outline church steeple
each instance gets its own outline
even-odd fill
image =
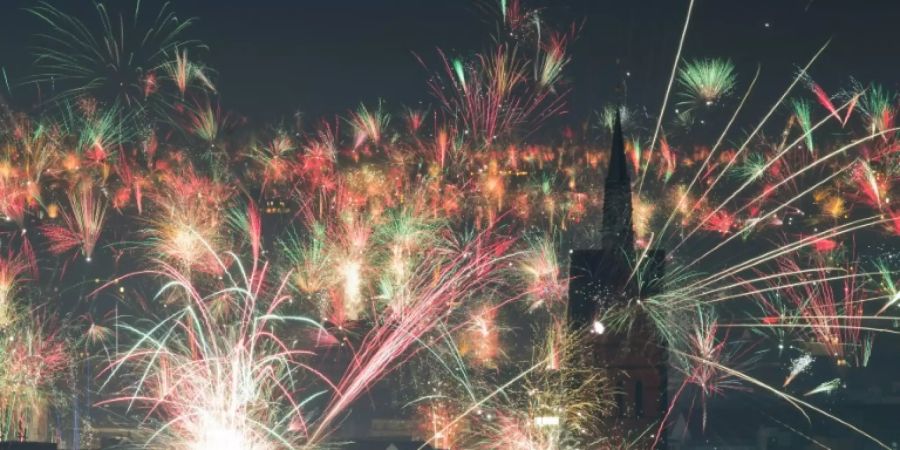
[[[620,118],[617,110],[604,189],[601,248],[577,249],[571,252],[569,292],[567,316],[570,329],[578,331],[590,330],[586,347],[591,367],[605,370],[613,384],[619,386],[614,415],[596,419],[610,429],[624,430],[626,434],[635,434],[659,424],[668,411],[667,354],[665,344],[659,340],[649,319],[639,308],[626,308],[634,301],[662,291],[665,255],[663,251],[649,249],[641,260],[635,260],[635,243],[632,219],[631,182]],[[627,330],[607,328],[604,322],[611,311],[625,312],[632,320]],[[644,434],[639,448],[666,449],[665,434],[653,447],[650,441],[658,441],[652,435]]]
[[[629,175],[619,109],[617,107],[613,132],[613,136],[608,168],[604,186],[604,196],[602,212],[602,247],[607,250],[622,249],[628,253],[634,250],[634,235],[632,221],[632,213],[631,180]]]

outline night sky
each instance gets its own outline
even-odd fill
[[[389,100],[389,107],[430,101],[425,84],[428,72],[415,58],[414,52],[428,63],[436,64],[436,47],[452,54],[468,55],[485,48],[495,24],[485,10],[494,8],[493,2],[462,0],[423,1],[415,0],[344,0],[312,1],[260,0],[251,2],[201,0],[173,2],[174,10],[183,17],[194,17],[198,20],[187,36],[202,40],[211,48],[203,59],[218,72],[216,79],[226,108],[259,120],[278,118],[300,111],[311,117],[344,112],[362,101]],[[720,1],[698,0],[683,56],[732,58],[741,74],[739,89],[745,88],[758,63],[763,68],[755,103],[760,108],[771,104],[796,70],[830,39],[831,43],[811,72],[827,90],[845,86],[851,74],[863,82],[876,81],[892,86],[898,63],[886,51],[900,4],[886,1],[857,2],[850,8],[841,0],[792,0]],[[629,103],[655,108],[662,97],[686,11],[687,2],[667,0],[618,1],[594,0],[525,2],[546,5],[544,12],[555,24],[584,23],[567,76],[578,95],[571,99],[570,112],[579,119],[605,102],[618,100],[616,88],[629,71]],[[29,74],[29,44],[33,44],[37,20],[24,11],[34,0],[4,1],[4,12],[0,17],[0,62],[14,83]],[[90,1],[77,1],[63,8],[87,20],[95,20]]]

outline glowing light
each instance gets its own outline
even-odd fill
[[[538,416],[534,419],[535,421],[535,425],[539,427],[555,427],[560,425],[560,418],[557,416]]]
[[[343,289],[344,303],[344,311],[348,319],[353,320],[358,319],[363,307],[361,295],[362,276],[361,271],[361,262],[350,260],[344,262],[339,269],[341,276]]]
[[[271,446],[254,442],[247,436],[245,430],[240,430],[218,422],[215,418],[204,417],[201,421],[202,430],[197,442],[188,444],[188,450],[207,450],[211,449],[232,450],[267,450],[273,448]]]

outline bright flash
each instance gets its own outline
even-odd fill
[[[536,427],[542,427],[559,426],[560,420],[558,416],[538,416],[534,418]]]

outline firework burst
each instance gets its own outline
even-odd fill
[[[702,59],[685,63],[683,68],[678,72],[678,81],[683,91],[680,95],[685,99],[681,104],[689,109],[698,106],[712,106],[731,94],[735,86],[736,78],[734,64],[727,60],[717,59]]]
[[[171,61],[171,55],[186,54],[187,49],[200,47],[199,42],[180,38],[192,24],[192,20],[182,20],[166,5],[153,14],[140,9],[141,2],[136,1],[132,11],[111,12],[105,3],[95,4],[97,14],[95,23],[87,23],[48,3],[42,3],[29,10],[50,29],[39,35],[42,42],[36,49],[35,64],[39,72],[34,81],[56,87],[56,97],[60,99],[75,99],[87,96],[121,106],[138,106],[147,104],[147,100],[165,102],[164,98],[154,94],[158,88],[157,76]]]
[[[63,214],[63,225],[45,225],[42,230],[50,242],[50,251],[58,255],[66,253],[73,249],[80,247],[83,256],[88,263],[92,260],[93,253],[100,236],[106,216],[106,206],[104,200],[99,197],[91,184],[83,183],[76,187],[69,195],[70,213]]]
[[[268,266],[256,260],[246,269],[237,259],[230,265],[223,261],[236,255],[216,256],[227,281],[223,286],[206,289],[191,282],[189,276],[164,263],[156,274],[167,280],[157,297],[180,297],[166,303],[186,305],[148,327],[120,324],[121,332],[133,335],[135,344],[115,357],[107,369],[107,388],[120,390],[121,394],[102,403],[147,408],[147,417],[142,425],[147,435],[147,444],[159,448],[193,450],[214,448],[262,450],[292,448],[307,434],[308,426],[302,402],[295,398],[302,378],[323,380],[316,372],[299,373],[311,351],[297,348],[278,337],[277,329],[288,322],[294,327],[319,329],[317,322],[303,317],[279,314],[291,299],[284,290],[288,280],[275,281],[275,287],[271,292],[260,289],[268,282]],[[223,316],[216,305],[223,302],[231,304]],[[206,245],[204,250],[212,253],[212,248]]]

